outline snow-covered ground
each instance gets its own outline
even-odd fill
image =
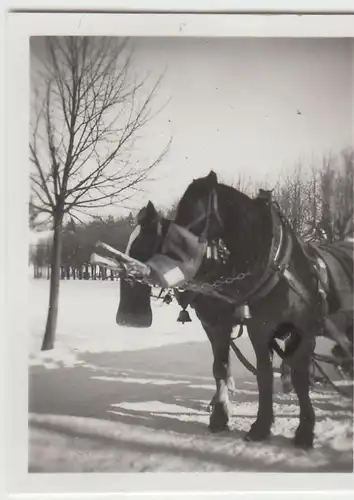
[[[206,337],[204,332],[192,311],[193,322],[184,324],[176,322],[180,308],[174,302],[168,306],[159,301],[153,299],[154,305],[154,313],[153,324],[150,329],[130,328],[123,328],[116,325],[115,318],[119,302],[119,284],[115,281],[93,281],[65,280],[61,281],[59,308],[59,318],[57,332],[57,339],[55,351],[41,354],[40,350],[46,318],[49,295],[49,282],[45,280],[32,280],[30,298],[31,318],[30,365],[41,364],[47,360],[52,363],[61,362],[68,366],[75,364],[78,352],[114,352],[138,350],[188,341],[205,342]],[[47,363],[47,367],[54,366]]]
[[[119,291],[118,282],[61,281],[60,307],[56,347],[53,351],[41,353],[40,348],[45,323],[49,288],[48,280],[31,281],[30,298],[31,309],[29,362],[30,368],[29,419],[30,423],[29,470],[34,472],[223,471],[353,471],[352,449],[352,402],[327,389],[318,388],[311,394],[317,416],[315,449],[309,452],[293,449],[290,440],[298,423],[298,406],[295,394],[283,395],[277,377],[275,383],[274,409],[276,418],[269,442],[261,444],[245,443],[242,438],[255,418],[257,410],[257,388],[255,378],[233,359],[236,390],[233,396],[233,413],[230,424],[230,432],[214,435],[208,432],[208,404],[214,392],[211,349],[200,323],[191,311],[192,322],[184,325],[176,322],[180,308],[174,303],[167,306],[155,301],[153,305],[154,321],[150,329],[134,329],[118,327],[115,322]],[[238,340],[241,350],[254,362],[254,355],[246,336]]]

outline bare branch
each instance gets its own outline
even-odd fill
[[[48,188],[41,165],[36,152],[33,146],[30,143],[29,148],[30,146],[31,157],[30,159],[35,166],[38,172],[42,182],[41,186],[46,195],[48,199],[48,202],[51,207],[55,206],[54,202]]]
[[[41,88],[44,92],[43,103],[33,130],[33,140],[30,146],[31,159],[38,173],[32,176],[33,193],[41,206],[54,212],[59,209],[64,213],[71,213],[76,211],[100,209],[113,204],[125,202],[137,192],[139,184],[148,179],[152,171],[165,157],[170,143],[156,159],[145,167],[133,158],[132,152],[137,150],[135,142],[139,139],[139,133],[156,114],[152,112],[153,100],[163,79],[158,77],[149,90],[146,78],[136,81],[132,72],[132,52],[128,53],[128,41],[105,37],[46,37],[46,55]],[[42,169],[42,156],[46,169]],[[38,155],[40,149],[41,162]]]

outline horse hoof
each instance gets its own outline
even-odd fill
[[[226,405],[222,403],[215,403],[211,415],[210,414],[209,428],[211,432],[220,432],[224,431],[229,430],[228,424],[229,416],[228,412],[225,407]]]
[[[244,441],[251,442],[257,442],[264,441],[268,439],[270,433],[268,433],[256,434],[252,432],[249,432],[245,435],[244,440]]]
[[[314,438],[313,432],[307,432],[301,431],[303,432],[298,432],[296,433],[294,438],[293,439],[293,443],[295,447],[301,448],[305,450],[308,450],[313,448],[313,444]]]
[[[210,432],[215,433],[228,432],[230,430],[228,424],[226,424],[222,427],[213,427],[210,423],[208,427],[210,431]]]
[[[252,426],[249,432],[245,435],[244,440],[249,442],[252,441],[256,442],[259,441],[263,441],[269,438],[270,434],[270,430],[268,429],[262,428],[258,426]]]

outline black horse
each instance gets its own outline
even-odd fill
[[[221,280],[222,295],[230,300],[222,300],[217,293],[206,294],[195,292],[177,293],[177,299],[184,308],[188,303],[194,308],[210,340],[214,356],[213,371],[216,387],[209,427],[213,431],[224,430],[227,426],[230,411],[228,386],[231,379],[230,364],[230,343],[233,326],[240,322],[237,306],[248,304],[252,317],[248,321],[248,332],[256,353],[259,396],[259,406],[257,418],[245,438],[257,441],[268,438],[273,420],[272,398],[273,388],[272,350],[275,338],[286,338],[285,359],[291,370],[292,384],[298,396],[300,405],[300,423],[295,435],[295,444],[306,448],[312,446],[315,417],[309,394],[309,369],[315,343],[315,338],[322,327],[323,309],[323,300],[319,292],[318,275],[313,272],[313,263],[303,247],[267,196],[253,199],[228,186],[218,183],[216,174],[212,172],[207,177],[196,180],[189,186],[179,203],[174,223],[185,228],[207,242],[210,248],[220,247],[221,241],[223,252],[228,255],[221,266],[201,264],[194,281],[214,283],[215,278],[226,276],[232,280]],[[151,202],[138,215],[138,230],[134,230],[129,246],[129,255],[145,263],[155,253],[159,252],[172,221],[159,217]],[[121,280],[121,295],[117,318],[118,324],[150,327],[152,319],[150,303],[151,290],[148,285]]]
[[[310,380],[309,372],[316,337],[323,326],[323,299],[320,293],[318,274],[314,272],[314,265],[304,246],[295,235],[276,207],[267,196],[253,199],[231,187],[219,183],[215,173],[211,172],[208,176],[192,181],[178,204],[175,221],[179,226],[186,227],[196,235],[206,237],[209,245],[221,239],[228,250],[232,276],[242,275],[247,277],[224,287],[225,293],[234,298],[236,304],[247,303],[252,313],[247,325],[248,333],[256,354],[259,403],[257,418],[246,436],[248,440],[259,441],[268,437],[274,417],[272,400],[273,390],[272,349],[275,345],[274,339],[287,338],[284,357],[291,370],[292,383],[300,404],[300,422],[295,434],[294,443],[299,446],[308,448],[313,446],[315,415],[309,394]],[[213,346],[214,360],[213,369],[217,387],[217,395],[211,419],[212,427],[223,428],[228,419],[228,392],[226,386],[229,363],[230,336],[235,322],[234,305],[214,302],[208,309],[204,309],[200,318]]]

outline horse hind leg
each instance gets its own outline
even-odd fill
[[[300,344],[301,338],[295,326],[289,322],[284,322],[279,325],[273,333],[270,345],[271,353],[276,352],[282,360],[280,367],[280,376],[284,393],[290,393],[293,388],[291,380],[291,370],[287,360]],[[278,345],[277,340],[281,340],[284,341],[284,350]]]
[[[297,349],[292,355],[290,360],[292,384],[299,400],[300,412],[300,421],[295,433],[294,442],[295,445],[306,449],[313,447],[315,419],[315,413],[311,401],[309,392],[310,388],[310,367],[314,346],[314,340],[303,337],[300,344]]]
[[[293,389],[291,373],[291,369],[289,364],[287,360],[298,347],[301,339],[293,325],[283,324],[279,330],[275,334],[274,338],[275,342],[277,337],[285,342],[284,350],[284,355],[280,357],[282,357],[280,368],[280,377],[282,385],[283,392],[286,394],[290,393]]]
[[[270,434],[272,424],[274,420],[273,411],[273,373],[271,353],[270,352],[268,343],[262,339],[262,342],[257,343],[255,336],[251,334],[250,337],[252,343],[255,350],[257,361],[257,380],[259,396],[258,409],[257,417],[245,437],[245,441],[262,441],[268,438]],[[258,331],[258,338],[262,338]]]
[[[292,390],[293,388],[291,380],[291,370],[288,364],[282,360],[280,368],[280,377],[281,379],[282,387],[284,394],[289,394]]]

